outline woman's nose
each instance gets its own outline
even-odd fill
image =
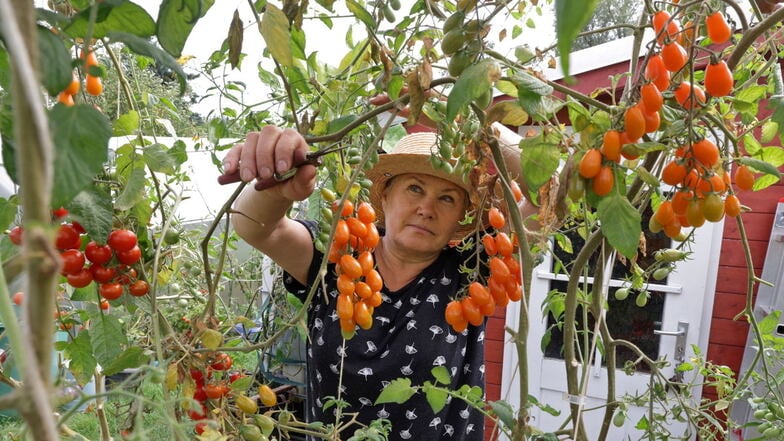
[[[431,198],[426,197],[421,199],[417,207],[417,214],[424,217],[432,217],[434,212],[435,201]]]

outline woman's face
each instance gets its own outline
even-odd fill
[[[465,190],[451,182],[425,174],[403,174],[393,178],[385,190],[382,200],[385,219],[385,237],[396,245],[415,252],[438,252],[448,243],[465,214],[467,198]]]

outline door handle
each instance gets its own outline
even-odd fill
[[[687,321],[679,321],[677,330],[655,330],[653,331],[655,335],[668,336],[675,336],[676,338],[674,360],[680,363],[685,362],[686,343],[686,339],[688,332],[689,325]]]

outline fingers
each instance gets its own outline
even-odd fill
[[[224,174],[238,173],[242,181],[249,182],[255,179],[272,179],[274,172],[283,173],[289,170],[294,164],[294,157],[304,158],[309,149],[303,137],[293,129],[283,129],[273,126],[267,126],[256,132],[252,132],[248,134],[244,143],[236,145],[229,150],[223,161]]]

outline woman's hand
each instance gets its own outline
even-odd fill
[[[223,161],[224,176],[239,174],[239,178],[244,182],[250,182],[254,180],[274,183],[267,191],[276,193],[283,198],[293,201],[304,200],[313,192],[315,187],[316,167],[311,164],[303,164],[298,167],[294,176],[289,179],[279,182],[275,182],[275,174],[282,174],[290,170],[296,164],[301,163],[309,152],[309,148],[303,137],[296,131],[292,129],[284,129],[274,126],[266,126],[258,132],[252,132],[247,135],[244,143],[236,145],[229,150]]]

